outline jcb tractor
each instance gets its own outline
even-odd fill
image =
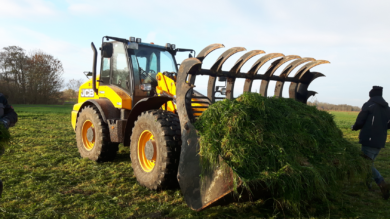
[[[241,68],[252,57],[266,53],[261,50],[253,50],[242,55],[229,71],[223,71],[222,66],[230,56],[246,49],[241,47],[235,47],[224,51],[210,69],[202,69],[202,62],[209,53],[224,46],[220,44],[212,44],[203,49],[195,58],[191,57],[193,50],[176,48],[173,43],[162,46],[141,42],[140,38],[131,37],[127,39],[105,36],[100,49],[101,57],[100,75],[96,73],[97,51],[93,43],[91,44],[93,52],[93,62],[92,71],[86,74],[93,77],[79,88],[78,103],[74,105],[71,117],[72,125],[76,133],[77,146],[81,156],[99,162],[110,161],[115,158],[120,143],[130,147],[130,155],[134,174],[141,185],[153,190],[172,188],[179,186],[188,205],[193,209],[199,211],[211,206],[237,201],[237,197],[233,195],[233,176],[221,170],[224,162],[219,167],[200,176],[202,169],[199,153],[199,138],[193,124],[202,113],[215,101],[234,98],[233,93],[236,78],[246,78],[243,92],[251,92],[253,80],[262,80],[259,91],[262,95],[267,96],[268,85],[271,79],[277,81],[274,95],[281,98],[284,82],[291,82],[289,88],[289,97],[306,104],[308,98],[316,92],[306,90],[315,78],[325,75],[309,70],[315,66],[330,62],[291,55],[285,56],[280,53],[271,53],[260,57],[252,66],[248,72],[242,73]],[[194,90],[197,75],[209,75],[207,96]],[[253,190],[249,193],[242,190],[240,201],[254,200],[261,196],[262,191]],[[177,52],[190,52],[190,57],[182,62],[178,70],[175,56]],[[257,73],[264,63],[274,60],[264,74]],[[275,76],[274,72],[283,64],[287,64],[279,76]],[[225,82],[225,86],[216,86],[216,80]],[[294,69],[298,69],[293,77],[288,77]]]

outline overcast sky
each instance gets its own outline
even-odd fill
[[[103,36],[114,36],[124,38],[132,36],[142,38],[142,42],[153,42],[157,44],[174,43],[178,47],[195,49],[198,53],[206,46],[213,43],[223,43],[226,49],[219,49],[206,58],[204,67],[208,68],[222,52],[229,48],[239,46],[251,50],[263,50],[267,53],[282,53],[286,55],[298,55],[302,57],[312,57],[318,60],[327,60],[331,63],[318,66],[311,70],[323,73],[326,77],[316,79],[308,89],[319,92],[312,100],[337,104],[347,104],[360,106],[369,98],[368,93],[373,85],[384,86],[384,98],[390,101],[390,84],[388,80],[390,73],[390,1],[380,0],[355,0],[351,1],[335,0],[320,1],[308,0],[280,1],[238,1],[206,0],[190,1],[168,0],[141,1],[121,0],[116,1],[86,0],[47,1],[43,0],[0,0],[0,48],[13,45],[20,46],[28,52],[38,49],[50,54],[62,61],[65,71],[63,76],[66,80],[84,78],[83,71],[92,71],[92,51],[90,47],[92,41],[99,47]],[[227,71],[244,52],[235,55],[227,62],[223,69]],[[262,54],[251,59],[244,67],[243,71],[247,70]],[[240,94],[242,81],[238,81],[234,95]],[[201,92],[205,92],[204,82],[196,86]],[[189,55],[185,54],[177,57],[179,63]],[[269,95],[273,95],[274,88],[272,83],[269,88]],[[263,73],[268,66],[266,64],[258,73]],[[279,74],[283,66],[275,74]]]

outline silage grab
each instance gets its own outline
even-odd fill
[[[306,104],[309,97],[316,94],[316,92],[307,90],[311,82],[315,79],[324,75],[317,72],[311,72],[310,69],[320,64],[330,63],[324,60],[316,60],[313,58],[302,58],[296,55],[290,55],[286,56],[280,53],[272,53],[264,55],[257,59],[255,63],[251,66],[249,71],[245,73],[241,72],[243,65],[250,59],[265,52],[261,50],[254,50],[246,53],[240,57],[229,71],[223,71],[222,67],[228,58],[237,53],[246,50],[244,47],[234,47],[227,50],[220,55],[210,69],[202,69],[202,63],[208,54],[217,49],[225,47],[221,44],[211,44],[202,50],[196,58],[190,58],[183,61],[180,67],[176,83],[177,89],[177,107],[180,120],[181,130],[182,144],[178,175],[177,177],[184,197],[188,206],[195,210],[199,211],[211,206],[233,202],[238,200],[233,194],[235,186],[233,176],[233,172],[223,160],[218,167],[210,169],[202,173],[201,159],[199,155],[199,136],[193,124],[199,116],[199,111],[194,107],[192,103],[195,98],[200,99],[203,104],[210,105],[219,99],[233,99],[234,86],[237,78],[245,78],[245,83],[242,92],[252,92],[252,85],[254,80],[261,80],[259,92],[262,96],[267,96],[268,85],[270,81],[276,81],[275,94],[276,97],[282,97],[282,93],[285,82],[290,82],[289,93],[289,97]],[[197,75],[209,75],[208,79],[207,96],[203,96],[194,91],[195,84]],[[225,97],[216,97],[216,81],[218,77],[222,78],[226,78],[226,93]],[[267,190],[258,186],[258,190],[247,193],[240,197],[241,201],[258,199]],[[257,74],[261,67],[270,60],[274,60],[264,74]],[[279,76],[274,75],[275,71],[284,64],[291,61],[282,71]],[[293,77],[289,77],[290,73],[299,67]],[[238,190],[242,191],[239,186]]]

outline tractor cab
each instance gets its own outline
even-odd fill
[[[170,78],[175,79],[178,71],[175,55],[178,51],[194,51],[189,49],[176,49],[174,44],[167,43],[166,46],[161,46],[150,43],[142,43],[140,38],[130,37],[130,40],[112,37],[104,37],[103,40],[101,50],[101,60],[100,85],[113,85],[118,87],[123,90],[131,96],[134,104],[146,97],[155,96],[158,83],[156,78],[158,73],[162,73]],[[115,41],[104,42],[104,38],[113,40]]]

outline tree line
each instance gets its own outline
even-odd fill
[[[27,54],[23,48],[16,46],[9,46],[3,48],[0,52],[0,92],[7,96],[10,102],[14,104],[55,104],[61,101],[62,94],[61,89],[63,86],[64,81],[62,77],[64,70],[61,61],[55,58],[51,55],[41,51],[34,51]]]
[[[359,111],[361,110],[360,107],[348,105],[346,104],[340,104],[338,105],[321,102],[320,102],[316,100],[316,101],[311,102],[309,101],[306,103],[311,106],[315,106],[318,108],[316,109],[328,111],[332,110],[337,111]]]

